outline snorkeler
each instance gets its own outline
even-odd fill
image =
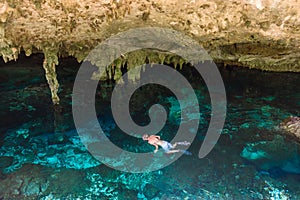
[[[191,155],[192,153],[188,151],[179,149],[175,149],[177,145],[183,145],[185,146],[190,145],[190,142],[185,141],[183,142],[175,142],[172,146],[172,144],[166,141],[160,139],[160,136],[155,135],[151,135],[149,136],[148,134],[144,134],[142,137],[142,138],[144,141],[148,141],[148,143],[154,146],[155,146],[154,154],[155,153],[158,151],[158,146],[161,146],[164,151],[169,154],[174,153],[181,152],[187,155]]]

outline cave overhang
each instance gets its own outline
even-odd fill
[[[63,0],[59,1],[47,0],[1,0],[0,5],[0,54],[4,61],[17,60],[20,52],[24,51],[27,56],[41,51],[44,55],[44,63],[45,75],[51,90],[53,104],[59,104],[59,98],[57,94],[59,86],[56,75],[56,69],[59,57],[74,56],[80,63],[96,45],[115,34],[131,29],[141,27],[160,27],[173,29],[181,32],[193,38],[208,51],[214,61],[225,65],[235,65],[269,71],[288,72],[300,72],[300,3],[296,0],[279,1],[275,0],[231,0],[227,1],[215,0],[200,1],[190,0],[106,0],[99,1],[89,0],[84,1],[74,0]],[[120,58],[119,63],[125,63],[124,59]],[[152,57],[153,62],[159,62]]]

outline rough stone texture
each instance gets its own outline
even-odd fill
[[[48,182],[47,176],[41,175],[41,171],[39,166],[32,166],[27,165],[21,170],[17,173],[13,174],[6,174],[4,179],[1,179],[0,182],[2,187],[0,189],[0,198],[3,199],[34,199],[38,198],[38,196],[46,191],[49,185],[49,180]],[[42,171],[46,173],[46,170]],[[47,174],[48,174],[49,177],[49,171]]]
[[[281,123],[280,123],[279,127],[283,130],[290,136],[292,136],[299,144],[300,142],[300,117],[294,116],[290,116]]]
[[[85,189],[88,185],[88,182],[85,177],[86,177],[85,172],[77,170],[67,169],[58,169],[54,170],[45,166],[26,164],[20,169],[14,173],[6,174],[0,180],[0,199],[7,200],[11,200],[15,199],[22,200],[50,199],[88,199],[81,196],[85,193]],[[74,197],[66,197],[70,195]],[[55,197],[50,194],[55,194]],[[50,196],[47,198],[48,194]]]
[[[76,57],[80,61],[100,42],[114,34],[136,27],[155,26],[174,29],[191,36],[207,49],[216,62],[274,71],[287,71],[300,72],[300,48],[299,44],[300,38],[300,4],[298,0],[230,0],[226,1],[218,0],[89,0],[82,1],[76,0],[0,0],[0,53],[5,61],[17,59],[20,51],[25,51],[26,55],[37,52],[43,52],[45,56],[44,68],[49,85],[51,89],[53,102],[58,103],[57,91],[59,86],[56,77],[55,68],[57,64],[57,57],[70,55]]]

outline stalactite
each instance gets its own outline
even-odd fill
[[[43,67],[45,71],[45,75],[51,92],[51,96],[53,104],[59,104],[59,99],[58,94],[59,84],[57,78],[56,69],[56,65],[58,65],[58,55],[57,57],[58,50],[54,49],[45,49],[43,50],[44,54],[45,58],[44,57]]]
[[[165,59],[165,55],[163,54],[158,54],[159,60],[159,64],[163,64]]]
[[[30,56],[32,53],[32,45],[28,44],[27,45],[23,45],[22,47],[24,51],[26,56]]]
[[[122,66],[124,66],[124,59],[119,58],[114,61],[115,70],[114,77],[114,81],[118,81],[122,76]]]
[[[185,62],[185,60],[181,58],[180,58],[179,63],[180,71],[181,69],[182,71],[183,65]]]

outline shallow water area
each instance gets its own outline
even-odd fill
[[[278,126],[288,116],[299,116],[300,100],[300,77],[298,73],[275,73],[252,70],[235,67],[219,68],[225,85],[227,97],[227,112],[226,121],[220,139],[210,154],[202,159],[198,159],[198,152],[208,127],[210,116],[210,101],[207,89],[201,80],[189,66],[184,67],[183,73],[188,79],[195,91],[200,105],[200,120],[199,129],[195,131],[196,137],[189,150],[193,155],[184,155],[170,165],[157,171],[139,174],[116,171],[106,166],[92,156],[83,144],[75,129],[72,116],[72,87],[79,65],[73,58],[62,59],[57,69],[58,77],[61,86],[59,92],[61,102],[59,106],[53,107],[42,67],[42,58],[39,54],[28,58],[22,57],[16,62],[0,63],[0,119],[0,199],[169,199],[300,199],[300,162],[299,145],[286,136]],[[155,103],[163,105],[168,112],[168,119],[163,129],[158,133],[162,139],[169,141],[174,137],[180,123],[180,107],[172,92],[162,87],[154,86],[147,86],[139,89],[133,96],[130,104],[132,119],[141,126],[150,122],[147,116],[148,108]],[[154,148],[141,139],[130,137],[120,130],[113,119],[110,108],[110,95],[114,84],[109,82],[101,82],[96,94],[96,108],[99,122],[108,138],[116,145],[131,152],[152,152]],[[195,108],[189,102],[188,95],[184,105],[189,109]],[[160,152],[156,155],[173,156]],[[187,118],[192,121],[195,117],[191,115]]]

